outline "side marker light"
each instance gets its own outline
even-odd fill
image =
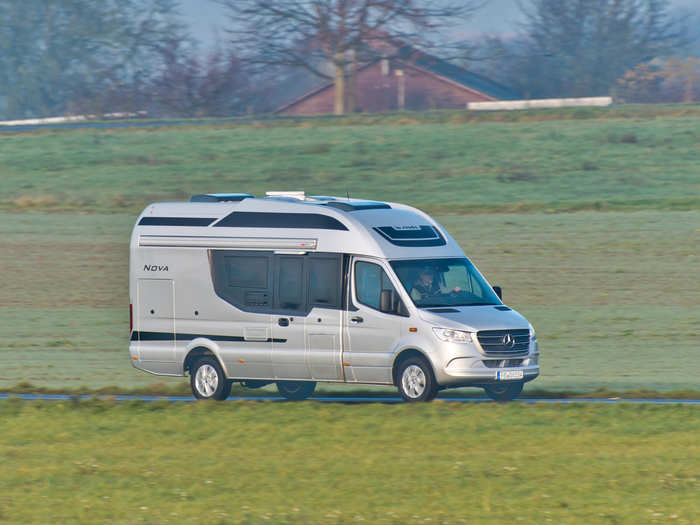
[[[419,330],[415,327],[410,327],[409,329],[409,333],[410,332],[414,333],[418,331]]]

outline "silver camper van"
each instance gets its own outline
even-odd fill
[[[130,358],[134,367],[157,375],[188,376],[196,398],[223,400],[229,395],[233,381],[254,389],[274,382],[283,397],[300,400],[312,395],[317,382],[394,385],[406,401],[429,401],[442,389],[466,386],[482,387],[493,400],[511,400],[521,392],[524,383],[539,376],[539,349],[533,328],[523,316],[502,303],[500,289],[489,284],[450,235],[431,216],[404,204],[322,196],[307,197],[303,192],[269,192],[263,199],[247,194],[206,194],[193,196],[189,202],[151,204],[140,215],[133,230],[130,247]]]

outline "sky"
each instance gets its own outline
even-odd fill
[[[191,34],[207,48],[216,42],[216,34],[222,42],[227,38],[223,30],[227,25],[226,14],[224,9],[212,0],[180,0],[183,17],[190,28]],[[475,14],[464,31],[473,35],[484,34],[503,34],[514,33],[519,19],[519,9],[516,0],[488,0],[485,6]],[[686,8],[698,11],[699,0],[670,0],[671,8]]]

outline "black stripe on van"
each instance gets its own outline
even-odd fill
[[[218,335],[196,334],[173,333],[165,332],[144,332],[132,331],[131,341],[190,341],[197,338],[205,338],[214,341],[237,342],[263,342],[286,343],[287,339],[269,338],[264,341],[246,341],[242,336],[226,336]]]
[[[208,226],[214,222],[216,218],[184,217],[144,217],[140,220],[139,225],[144,226]]]
[[[256,212],[244,212],[236,211],[223,218],[212,226],[217,227],[244,227],[267,228],[323,229],[328,230],[349,230],[346,226],[336,219],[327,215],[311,213],[278,213]]]

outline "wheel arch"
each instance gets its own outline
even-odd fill
[[[407,348],[402,350],[395,356],[392,368],[392,384],[396,386],[397,384],[397,380],[398,370],[402,362],[411,357],[419,357],[423,359],[428,363],[434,378],[436,377],[434,367],[431,361],[425,353],[415,348]]]
[[[183,373],[191,373],[191,369],[197,359],[206,356],[212,357],[217,360],[225,377],[229,377],[225,366],[217,353],[211,348],[200,344],[189,350],[183,362]]]

